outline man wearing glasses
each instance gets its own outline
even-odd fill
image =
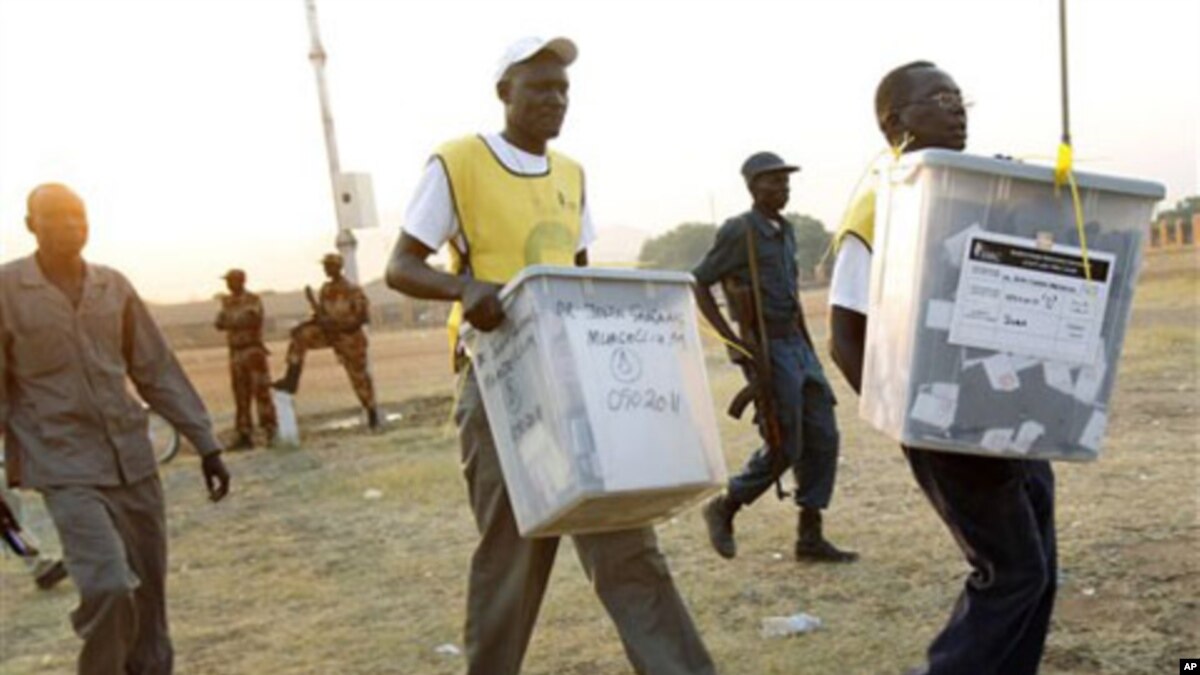
[[[1048,462],[980,457],[904,447],[913,475],[973,569],[945,627],[928,648],[926,666],[911,672],[933,674],[1035,674],[1042,656],[1056,590],[1057,567],[1054,516],[1054,475]],[[917,61],[888,72],[877,88],[875,104],[878,123],[889,144],[899,153],[931,148],[962,151],[966,140],[966,106],[954,81],[930,62]],[[872,189],[859,198],[846,217],[836,239],[837,254],[830,292],[833,359],[856,392],[861,392],[876,195]]]

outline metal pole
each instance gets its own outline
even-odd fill
[[[338,177],[340,176],[340,166],[336,142],[335,129],[328,95],[324,69],[327,55],[320,41],[315,0],[305,0],[311,43],[309,58],[313,65],[317,83],[329,169],[335,217],[338,221],[338,230],[335,243],[344,260],[343,272],[346,278],[355,284],[359,284],[356,256],[357,243],[349,223],[341,223],[337,205],[339,197]]]
[[[1069,118],[1067,36],[1067,25],[1066,0],[1059,0],[1060,38],[1061,99],[1062,109],[1062,144],[1071,145]]]

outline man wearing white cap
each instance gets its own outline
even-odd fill
[[[464,318],[477,329],[490,332],[505,319],[497,291],[523,268],[531,264],[587,265],[586,247],[596,238],[585,200],[583,169],[571,159],[547,148],[547,141],[558,136],[568,105],[567,69],[578,53],[571,40],[524,38],[506,50],[496,75],[496,93],[505,106],[506,125],[502,133],[466,137],[444,144],[430,160],[408,210],[404,228],[388,266],[387,280],[390,287],[414,297],[457,302],[451,316],[451,346],[462,389],[455,413],[470,501],[481,537],[471,562],[465,639],[469,674],[505,675],[519,673],[558,547],[558,538],[523,538],[519,536],[475,376],[457,344],[457,329]],[[625,531],[574,536],[574,543],[584,570],[617,628],[629,660],[638,673],[691,675],[716,673],[714,665],[677,590],[651,527]],[[432,269],[426,258],[449,242],[452,274]]]

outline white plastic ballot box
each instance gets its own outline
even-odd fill
[[[507,317],[495,331],[484,333],[468,328],[462,334],[479,383],[519,531],[524,536],[546,536],[624,529],[664,520],[723,486],[726,476],[688,273],[532,266],[524,270],[501,291]]]
[[[883,169],[878,182],[868,324],[860,416],[896,440],[915,447],[992,456],[1084,461],[1098,458],[1142,255],[1143,238],[1153,207],[1165,192],[1159,184],[1082,172],[1075,174],[1085,223],[1081,239],[1069,186],[1055,190],[1051,168],[942,150],[927,150],[903,156]]]

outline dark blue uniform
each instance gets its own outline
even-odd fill
[[[785,220],[774,224],[758,211],[750,211],[725,222],[718,231],[714,246],[693,272],[698,283],[706,287],[730,278],[744,287],[751,284],[746,229],[752,227],[762,292],[763,315],[766,320],[772,366],[773,386],[787,463],[773,461],[766,446],[756,450],[741,472],[729,480],[728,495],[738,504],[750,504],[791,467],[798,485],[794,499],[799,505],[816,509],[826,509],[831,499],[835,483],[839,438],[834,410],[836,400],[814,352],[805,327],[798,296],[795,236],[792,225]]]

